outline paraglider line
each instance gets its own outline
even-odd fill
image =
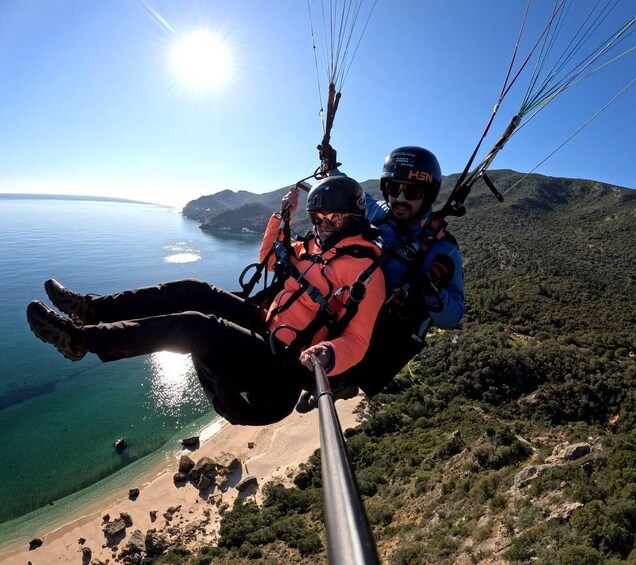
[[[528,172],[520,179],[504,192],[504,195],[508,193],[525,179],[529,175],[537,169],[557,152],[587,126],[595,119],[608,107],[614,102],[636,82],[636,76],[628,84],[591,117],[579,128],[554,150],[541,161],[532,169]]]
[[[155,9],[151,6],[144,0],[138,0],[139,2],[152,17],[166,30],[170,33],[174,35],[178,34],[177,30]]]

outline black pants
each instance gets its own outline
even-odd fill
[[[282,364],[271,352],[261,319],[260,310],[254,305],[228,292],[198,280],[187,279],[93,298],[90,305],[92,312],[102,323],[84,326],[85,345],[88,351],[96,354],[104,362],[162,351],[190,353],[201,384],[217,412],[232,423],[250,425],[263,425],[280,420],[290,414],[310,373],[294,359]]]
[[[422,350],[425,345],[412,339],[411,324],[406,320],[394,316],[383,310],[378,317],[374,328],[369,347],[362,361],[347,371],[334,378],[341,386],[355,385],[365,392],[367,396],[371,397],[380,392],[400,371],[412,358]]]

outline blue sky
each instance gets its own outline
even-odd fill
[[[0,4],[0,124],[0,192],[95,194],[180,205],[196,197],[226,189],[265,192],[285,186],[312,173],[318,164],[316,146],[322,138],[316,70],[312,50],[306,0],[220,0],[171,2],[159,0],[22,0]],[[437,154],[445,175],[462,170],[484,128],[503,83],[526,4],[525,0],[379,0],[346,79],[331,139],[346,172],[360,181],[379,177],[384,155],[396,146],[423,145]],[[529,171],[570,136],[636,76],[636,50],[561,94],[514,136],[490,167]],[[636,83],[535,172],[548,175],[591,179],[635,188]],[[188,87],[168,63],[176,40],[201,27],[211,30],[223,39],[231,58],[231,71],[223,84],[205,93]],[[519,108],[529,82],[532,62],[508,94],[479,156],[484,155]],[[518,57],[522,60],[548,20],[553,1],[533,1]],[[635,15],[633,0],[621,1],[598,33],[595,46]],[[562,34],[577,23],[595,0],[575,0]],[[629,35],[617,50],[621,52],[636,45],[636,33]],[[319,58],[323,99],[327,88]]]

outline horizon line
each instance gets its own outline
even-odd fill
[[[19,198],[30,199],[74,200],[82,200],[101,201],[152,205],[170,208],[176,208],[182,206],[171,205],[162,203],[130,199],[120,197],[83,194],[45,193],[41,193],[27,192],[23,193],[17,192],[0,192],[0,198],[15,199]]]

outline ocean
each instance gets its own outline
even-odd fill
[[[180,449],[179,439],[198,432],[217,417],[200,388],[189,357],[166,352],[104,364],[91,354],[75,364],[63,358],[53,347],[38,340],[31,332],[25,318],[26,305],[33,299],[48,300],[42,286],[45,279],[54,278],[75,291],[102,294],[183,278],[199,278],[229,290],[238,290],[238,275],[247,264],[256,260],[261,238],[255,234],[213,235],[200,231],[198,223],[181,216],[178,210],[152,204],[0,195],[0,291],[3,308],[0,327],[0,545],[38,530],[42,525],[58,521],[92,499],[116,488],[128,488],[136,477],[169,458]],[[129,446],[122,454],[115,450],[112,443],[122,436]]]

